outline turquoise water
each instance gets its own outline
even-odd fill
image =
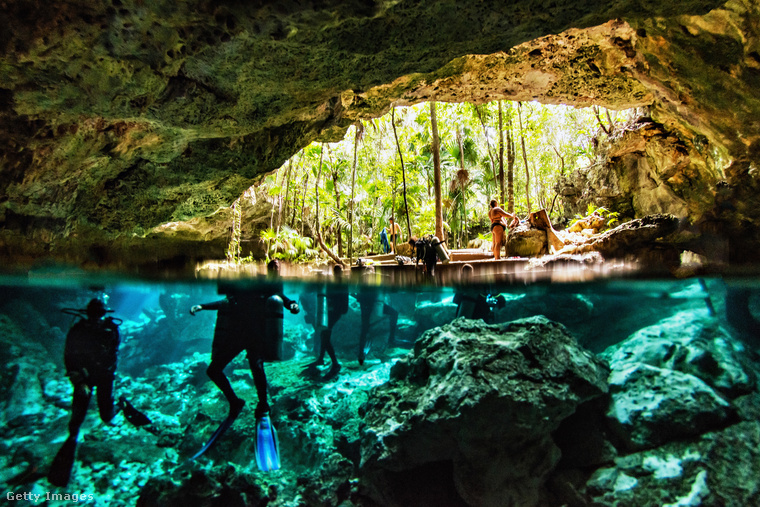
[[[184,491],[184,498],[210,505],[215,497],[266,499],[271,505],[359,504],[373,493],[363,490],[363,457],[368,436],[362,425],[363,406],[389,381],[392,366],[411,353],[424,333],[449,324],[462,310],[455,302],[456,294],[489,295],[500,301],[487,316],[495,326],[540,315],[562,324],[583,349],[597,355],[644,329],[654,329],[665,320],[692,315],[716,323],[749,358],[756,347],[760,284],[756,279],[608,279],[585,283],[499,283],[472,285],[390,287],[348,284],[349,308],[333,328],[332,341],[342,371],[333,379],[321,379],[331,363],[305,374],[319,347],[314,330],[317,319],[317,295],[336,286],[284,278],[283,294],[299,303],[300,313],[283,312],[283,360],[266,364],[273,423],[278,430],[282,469],[266,473],[258,471],[253,456],[253,411],[258,397],[243,353],[225,370],[237,394],[247,402],[243,413],[215,448],[193,462],[186,461],[202,445],[227,413],[227,402],[206,375],[216,320],[215,310],[189,314],[191,306],[221,299],[216,282],[199,280],[166,282],[102,277],[61,277],[52,275],[5,279],[0,297],[0,362],[0,477],[7,500],[47,505],[162,505],[180,501],[163,496],[168,491]],[[92,298],[102,298],[118,320],[121,341],[114,396],[124,395],[153,421],[149,427],[133,427],[119,413],[108,426],[99,419],[95,400],[91,402],[80,436],[77,457],[69,485],[58,489],[44,478],[54,455],[66,438],[72,391],[62,360],[66,334],[77,318],[61,310],[68,308],[83,309]],[[359,364],[361,315],[357,296],[373,293],[366,360]],[[390,333],[390,313],[397,312],[396,330]],[[239,287],[257,290],[256,282],[236,282]],[[465,501],[456,492],[452,505]],[[591,488],[584,494],[601,495]]]

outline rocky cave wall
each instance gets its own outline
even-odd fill
[[[758,187],[754,162],[760,136],[760,104],[755,93],[760,80],[760,8],[751,1],[682,1],[659,5],[637,2],[522,1],[517,3],[395,2],[254,3],[193,1],[180,3],[115,0],[103,3],[81,0],[70,2],[5,1],[0,38],[0,258],[19,267],[44,259],[97,267],[126,267],[222,256],[224,243],[214,212],[229,205],[263,173],[274,169],[311,140],[337,140],[354,121],[383,115],[390,107],[427,100],[484,102],[499,99],[620,108],[649,105],[653,119],[688,155],[689,161],[661,182],[683,201],[694,234],[719,231],[731,240],[733,260],[756,260],[758,207],[753,205]],[[725,168],[709,159],[731,160]]]

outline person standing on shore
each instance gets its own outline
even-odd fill
[[[508,213],[498,205],[498,201],[495,199],[490,200],[490,208],[488,215],[491,222],[492,240],[492,248],[494,259],[500,259],[501,247],[506,234],[507,226],[508,228],[505,218],[509,217],[512,221],[513,225],[515,220],[517,220],[516,215]]]

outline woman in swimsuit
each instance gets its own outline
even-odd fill
[[[493,199],[490,202],[489,218],[491,222],[492,238],[492,247],[494,259],[500,259],[501,246],[507,227],[505,217],[508,217],[515,221],[516,215],[507,212],[498,206],[497,200]]]

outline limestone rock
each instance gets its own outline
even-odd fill
[[[2,421],[8,424],[16,426],[28,423],[30,418],[41,416],[45,408],[42,387],[38,379],[36,366],[25,361],[20,361],[11,367],[15,373],[14,378],[9,390]]]
[[[225,253],[222,230],[197,223],[236,200],[261,175],[277,168],[297,150],[315,140],[338,140],[352,122],[379,116],[392,107],[428,100],[485,102],[500,99],[618,108],[650,106],[652,123],[609,153],[617,181],[593,188],[632,217],[656,212],[688,215],[696,236],[717,233],[732,245],[730,256],[739,260],[758,259],[758,183],[754,161],[760,137],[756,96],[758,6],[752,2],[686,0],[675,3],[583,3],[562,0],[536,9],[532,2],[504,5],[469,3],[450,5],[404,1],[372,4],[333,2],[312,5],[187,2],[54,2],[33,11],[24,1],[7,2],[0,46],[0,157],[2,161],[0,257],[25,266],[40,258],[91,266],[127,268],[149,264],[182,264]],[[728,198],[719,197],[718,184],[724,177]]]
[[[587,491],[594,505],[606,506],[637,505],[675,505],[686,506],[709,505],[722,505],[738,507],[760,503],[760,480],[757,474],[757,468],[760,461],[760,422],[750,421],[731,426],[723,430],[703,435],[699,439],[673,442],[660,447],[618,458],[614,466],[597,470],[586,484]]]
[[[404,505],[412,501],[432,505],[441,489],[469,505],[537,505],[543,481],[560,458],[550,433],[583,402],[605,393],[607,368],[593,355],[579,347],[564,327],[540,316],[498,326],[459,318],[448,325],[428,331],[416,342],[414,352],[393,366],[389,383],[374,390],[366,406],[362,450],[361,477],[368,495],[382,505]]]
[[[660,368],[678,371],[695,376],[723,394],[731,398],[751,392],[755,387],[755,371],[746,360],[746,352],[741,344],[737,342],[721,327],[716,319],[710,316],[705,311],[682,311],[651,326],[641,329],[622,342],[609,347],[602,354],[613,370],[621,370],[637,363],[641,363]]]
[[[547,252],[547,235],[546,231],[534,228],[532,228],[528,223],[519,225],[519,226],[509,231],[507,239],[506,252],[507,256],[528,257],[533,257]]]
[[[733,412],[729,403],[716,394],[708,385],[693,375],[641,364],[635,364],[612,372],[609,381],[612,401],[607,413],[611,427],[627,448],[636,450],[654,447],[674,439],[697,435],[726,423]]]

